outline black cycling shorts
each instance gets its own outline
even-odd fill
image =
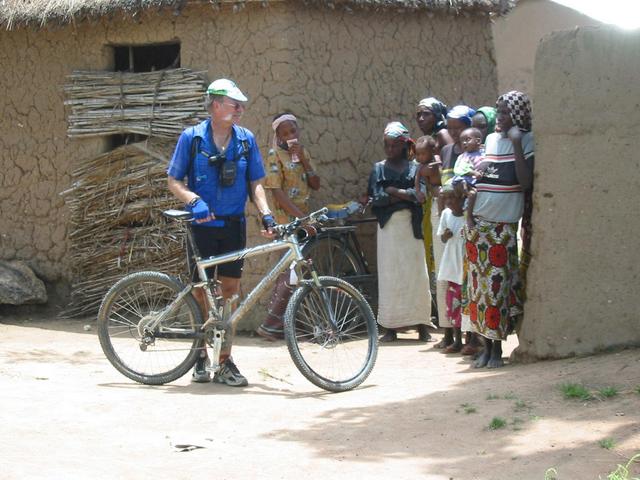
[[[191,229],[196,247],[199,251],[201,258],[205,259],[209,257],[243,249],[246,247],[246,222],[244,217],[224,218],[224,226],[216,227],[209,227],[192,225]],[[205,269],[209,278],[213,278],[215,274],[215,269],[218,268],[218,276],[237,278],[241,278],[243,268],[244,260],[238,260]],[[190,268],[192,272],[192,280],[198,282],[199,278],[196,267],[193,254],[190,247],[189,252]]]

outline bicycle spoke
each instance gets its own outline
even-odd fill
[[[132,378],[146,383],[145,379],[150,378],[150,383],[164,383],[164,377],[171,377],[188,367],[193,360],[199,339],[193,336],[198,330],[193,312],[197,307],[187,305],[182,297],[181,303],[174,306],[172,311],[166,311],[177,297],[180,289],[169,277],[153,274],[132,274],[132,280],[113,292],[107,311],[101,311],[100,317],[104,325],[101,335],[108,346],[105,352],[110,360],[121,371]],[[169,332],[168,337],[161,335],[162,332]],[[161,313],[164,318],[159,322]]]
[[[287,315],[293,314],[292,318],[287,320],[287,328],[293,328],[293,338],[287,337],[291,349],[291,341],[295,341],[292,357],[302,362],[301,372],[316,385],[336,391],[352,388],[363,380],[373,366],[377,341],[375,323],[370,310],[361,296],[355,297],[353,291],[342,289],[339,279],[333,279],[334,285],[318,287],[309,285]],[[330,317],[334,319],[335,325]]]

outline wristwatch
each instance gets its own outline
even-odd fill
[[[193,207],[197,203],[200,198],[199,196],[196,196],[193,198],[187,203],[186,204],[187,207]]]

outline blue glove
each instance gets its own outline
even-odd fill
[[[193,205],[187,205],[187,209],[193,214],[194,219],[198,220],[206,218],[210,216],[210,211],[208,206],[206,202],[199,197]]]
[[[267,214],[262,217],[262,223],[265,230],[269,230],[269,229],[274,227],[277,225],[272,215],[271,214]]]

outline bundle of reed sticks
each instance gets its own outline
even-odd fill
[[[205,118],[206,114],[203,107],[204,72],[199,72],[184,68],[177,68],[143,73],[75,71],[68,78],[68,83],[62,87],[66,98],[64,103],[70,107],[67,135],[72,138],[78,138],[122,134],[138,134],[153,137],[173,138],[187,126],[192,125]]]
[[[182,226],[165,218],[161,211],[180,206],[167,187],[166,169],[176,140],[150,139],[144,142],[125,145],[81,164],[72,172],[72,187],[62,193],[71,213],[69,224],[71,247],[70,251],[74,282],[72,284],[71,301],[62,313],[62,317],[74,317],[95,314],[107,290],[127,273],[144,270],[156,270],[175,275],[184,275],[187,271],[185,256],[185,234]]]

